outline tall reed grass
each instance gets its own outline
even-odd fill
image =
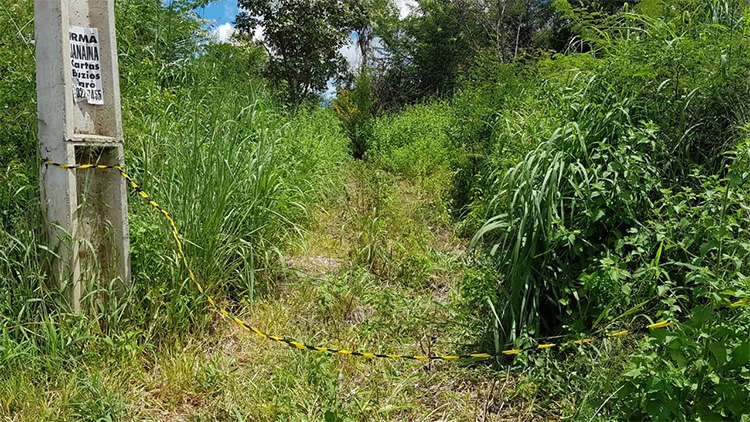
[[[154,61],[142,56],[160,52],[143,51],[143,44],[130,38],[151,36],[125,29],[123,47],[123,98],[126,163],[129,174],[175,218],[186,245],[187,257],[198,277],[216,296],[235,303],[251,304],[257,293],[272,289],[268,273],[279,265],[279,249],[300,230],[309,206],[322,198],[336,181],[340,164],[347,159],[347,140],[332,112],[319,109],[287,114],[254,75],[253,47],[201,46],[189,56],[165,54]],[[147,352],[208,328],[212,315],[180,265],[169,230],[162,216],[131,191],[129,203],[133,289],[118,297],[107,280],[88,279],[87,311],[81,315],[69,314],[57,286],[48,282],[53,251],[47,250],[38,197],[37,158],[20,154],[28,149],[16,149],[0,176],[9,186],[0,190],[0,222],[0,320],[4,328],[0,340],[0,389],[5,378],[30,371],[41,376],[53,375],[90,354],[115,357]],[[127,4],[126,9],[154,18],[161,6],[142,1]],[[34,119],[26,119],[24,146],[34,146]],[[33,69],[33,56],[24,56],[23,68]],[[184,30],[192,35],[193,21]],[[105,295],[108,301],[94,300]]]

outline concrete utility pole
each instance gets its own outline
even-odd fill
[[[40,153],[42,157],[63,164],[89,164],[124,165],[123,141],[114,15],[114,0],[35,0],[36,65]],[[120,292],[130,284],[130,270],[126,186],[117,170],[85,170],[73,171],[51,166],[43,166],[41,173],[42,210],[48,223],[51,246],[59,256],[55,264],[55,276],[65,291],[72,309],[79,313],[87,287],[109,287],[113,281]]]

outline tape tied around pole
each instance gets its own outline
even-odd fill
[[[471,360],[483,360],[507,356],[511,357],[526,352],[547,350],[567,346],[581,346],[610,338],[618,338],[636,334],[642,331],[664,329],[674,326],[676,322],[669,320],[663,320],[643,326],[639,329],[635,328],[607,333],[598,337],[586,337],[568,342],[558,343],[542,343],[523,348],[513,348],[490,353],[474,353],[459,355],[416,355],[376,353],[311,345],[284,337],[271,335],[237,317],[217,302],[197,279],[188,262],[176,223],[172,216],[146,193],[125,171],[124,166],[114,165],[72,164],[58,163],[44,158],[43,165],[53,166],[68,170],[117,170],[128,185],[146,202],[159,212],[169,224],[179,257],[191,281],[196,287],[201,295],[205,297],[210,306],[221,318],[229,320],[244,331],[254,334],[262,338],[286,345],[294,349],[314,351],[322,353],[355,356],[371,359],[377,358],[386,359],[397,359],[423,361],[441,360],[446,361]],[[729,304],[730,309],[750,304],[750,297],[745,297]]]

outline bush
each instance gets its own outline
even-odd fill
[[[363,159],[368,149],[368,141],[372,133],[372,123],[377,110],[373,94],[372,81],[372,75],[368,69],[364,69],[356,78],[352,89],[339,89],[332,105],[334,110],[350,140],[350,149],[353,157],[357,159]]]
[[[628,13],[606,17],[606,31],[591,25],[584,33],[600,59],[590,54],[574,54],[541,61],[539,69],[546,82],[536,94],[545,98],[533,104],[544,108],[549,117],[532,126],[521,126],[519,130],[507,123],[499,134],[492,134],[490,145],[503,145],[504,138],[525,136],[546,140],[506,174],[501,165],[483,177],[482,193],[471,207],[490,210],[490,218],[475,238],[484,239],[505,279],[499,293],[512,298],[510,314],[500,318],[510,334],[531,322],[532,332],[538,332],[539,312],[554,316],[569,305],[577,316],[587,315],[586,321],[608,305],[613,287],[620,287],[634,270],[632,262],[623,263],[613,256],[627,240],[643,236],[643,225],[652,219],[652,206],[673,197],[668,193],[703,187],[699,175],[723,174],[723,156],[717,153],[737,139],[736,123],[747,107],[748,79],[738,76],[750,66],[748,50],[742,47],[747,7],[733,2],[683,2],[681,14],[666,10],[660,18]],[[643,251],[656,255],[660,239]],[[625,285],[622,296],[634,297]],[[576,295],[574,305],[564,292]],[[515,106],[523,111],[519,116],[528,116],[527,108]],[[580,298],[582,292],[592,293],[589,298]],[[742,102],[733,93],[743,94]],[[551,329],[555,321],[547,321]]]
[[[597,18],[586,23],[583,36],[601,59],[582,61],[579,55],[573,55],[560,61],[547,61],[542,66],[547,77],[569,74],[571,69],[596,72],[620,97],[633,100],[631,113],[634,120],[652,122],[661,128],[663,142],[671,157],[663,162],[665,178],[678,183],[685,179],[695,166],[705,166],[708,172],[717,172],[722,168],[721,153],[732,148],[738,134],[734,129],[738,112],[745,112],[750,94],[750,81],[747,77],[747,70],[750,65],[750,51],[747,47],[747,3],[740,0],[714,0],[706,1],[682,0],[666,7],[664,2],[659,8],[648,8],[650,13],[624,13]]]
[[[456,120],[448,130],[452,139],[466,151],[466,159],[458,165],[453,182],[452,196],[455,216],[461,223],[462,231],[470,236],[480,228],[487,216],[491,191],[497,174],[502,174],[518,162],[524,155],[538,144],[538,138],[550,135],[538,133],[546,129],[545,120],[552,116],[546,113],[545,100],[539,98],[543,85],[532,67],[516,63],[509,64],[481,56],[476,61],[473,68],[462,78],[461,87],[450,103]]]
[[[373,127],[368,156],[374,162],[393,172],[410,178],[435,197],[440,198],[450,191],[453,172],[465,158],[464,150],[449,137],[448,131],[455,121],[450,107],[443,103],[430,104],[411,106],[398,116],[389,115],[376,120]]]
[[[464,281],[465,304],[470,313],[482,312],[490,328],[484,341],[497,345],[518,336],[586,332],[603,328],[604,321],[632,322],[645,317],[689,320],[674,331],[661,331],[639,346],[632,359],[623,355],[623,375],[592,369],[598,382],[587,386],[586,399],[596,397],[598,409],[615,418],[672,418],[739,419],[747,414],[746,403],[748,332],[746,307],[724,317],[716,313],[734,297],[747,297],[750,286],[746,277],[749,260],[747,147],[743,130],[748,107],[747,3],[731,1],[681,2],[658,12],[658,17],[626,13],[595,22],[583,33],[593,52],[552,57],[537,64],[543,82],[534,100],[547,117],[520,131],[541,142],[509,171],[501,164],[474,178],[482,181],[470,208],[489,211],[489,218],[476,236],[478,271]],[[498,134],[484,135],[490,146],[518,132],[508,125]],[[576,397],[580,390],[564,390],[560,394]],[[521,106],[521,120],[530,113]]]
[[[658,330],[641,343],[626,368],[619,383],[622,388],[618,392],[618,403],[612,414],[630,420],[649,418],[656,420],[673,420],[677,419],[698,420],[745,420],[750,414],[747,405],[747,398],[750,394],[750,372],[747,367],[750,362],[750,331],[747,327],[750,322],[750,313],[745,310],[720,312],[709,306],[702,306],[692,310],[692,318],[672,331]]]
[[[506,283],[501,289],[496,308],[498,321],[504,329],[502,340],[515,338],[524,329],[537,335],[544,325],[544,332],[554,331],[568,299],[564,292],[573,291],[579,275],[603,252],[614,245],[618,233],[636,225],[650,209],[651,199],[659,188],[658,171],[652,164],[653,157],[660,155],[655,140],[655,128],[647,125],[639,127],[630,121],[627,103],[614,104],[605,97],[601,101],[586,103],[586,90],[562,98],[557,109],[567,111],[569,121],[557,129],[550,138],[528,154],[523,161],[498,178],[498,187],[493,202],[496,213],[475,236],[475,242],[486,242]]]

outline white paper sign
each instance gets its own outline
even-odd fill
[[[99,34],[97,28],[88,28],[75,26],[71,26],[69,31],[70,35],[70,56],[72,71],[72,79],[73,93],[75,101],[79,101],[86,100],[89,104],[104,105],[103,96],[101,75]]]

